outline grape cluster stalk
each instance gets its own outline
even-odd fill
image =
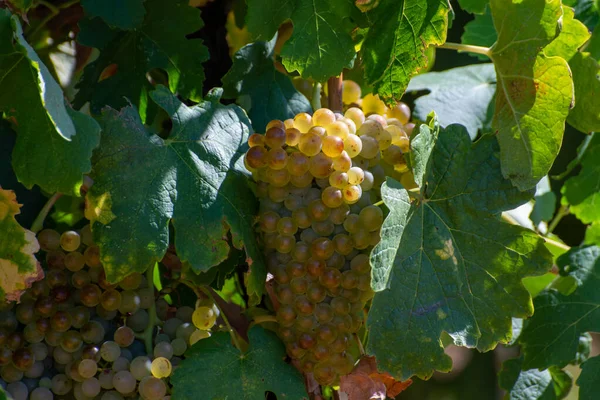
[[[108,400],[136,399],[153,400],[170,400],[171,387],[169,378],[181,362],[187,348],[202,339],[209,337],[218,316],[218,309],[211,303],[201,302],[194,308],[187,306],[171,307],[144,274],[132,273],[115,285],[107,281],[97,245],[93,242],[90,228],[88,224],[79,231],[67,231],[61,234],[53,229],[42,230],[37,237],[44,254],[45,277],[24,293],[19,304],[0,305],[0,385],[13,400],[91,399]],[[143,341],[150,333],[150,347]]]
[[[410,150],[409,137],[413,127],[409,125],[410,111],[404,103],[392,110],[395,117],[373,113],[367,116],[359,107],[349,107],[343,115],[324,108],[316,110],[313,115],[301,113],[286,121],[274,120],[268,124],[264,135],[255,133],[249,137],[245,163],[256,184],[260,205],[258,222],[269,273],[273,276],[275,294],[279,304],[276,315],[279,326],[279,335],[285,344],[289,355],[303,373],[312,373],[317,382],[324,385],[338,383],[340,377],[351,371],[358,356],[354,336],[364,324],[366,303],[372,298],[369,252],[380,240],[380,230],[385,214],[380,206],[380,188],[389,170],[401,173],[408,171],[405,156]],[[344,81],[344,103],[365,102],[351,81]]]

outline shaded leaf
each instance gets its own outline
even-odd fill
[[[264,132],[268,122],[274,119],[284,120],[293,117],[300,112],[312,112],[310,104],[306,97],[296,90],[289,77],[276,70],[274,64],[273,53],[277,37],[268,42],[255,42],[247,45],[238,51],[233,58],[233,65],[229,72],[222,78],[224,89],[224,97],[235,98],[244,95],[249,97],[249,106],[247,110],[255,130],[259,132]]]
[[[413,114],[419,119],[424,121],[431,111],[435,111],[441,126],[445,127],[455,123],[465,126],[471,138],[475,138],[479,130],[489,125],[489,109],[496,90],[496,79],[494,67],[492,63],[455,68],[442,72],[431,72],[413,77],[408,86],[407,91],[430,90],[429,94],[419,97],[415,102]]]
[[[588,226],[588,227],[585,234],[585,244],[595,244],[600,246],[600,222],[596,222]]]
[[[231,344],[231,338],[228,333],[218,332],[208,338],[199,341],[186,352],[186,357],[174,374],[171,380],[173,384],[173,397],[183,400],[198,399],[198,389],[202,388],[202,397],[207,400],[224,399],[256,400],[264,397],[266,391],[271,391],[280,399],[300,400],[308,398],[304,386],[302,375],[293,367],[284,362],[285,348],[274,333],[265,330],[258,325],[249,330],[250,348],[244,355]]]
[[[569,178],[561,189],[563,196],[560,201],[566,205],[570,205],[570,212],[572,213],[584,223],[588,223],[600,221],[600,181],[598,178],[600,175],[600,164],[598,160],[600,156],[600,134],[594,134],[589,143],[581,159],[581,170],[578,175]]]
[[[530,295],[520,282],[524,276],[540,274],[551,267],[551,257],[536,234],[520,227],[503,223],[497,217],[501,211],[513,208],[525,202],[532,196],[532,192],[521,192],[501,176],[497,142],[492,136],[486,136],[473,144],[463,126],[451,125],[440,132],[428,164],[418,199],[411,202],[407,190],[390,178],[382,188],[382,197],[390,212],[383,225],[380,242],[371,253],[372,288],[377,291],[368,318],[368,353],[376,356],[380,368],[403,380],[411,376],[428,377],[436,370],[449,371],[451,362],[440,343],[441,332],[447,332],[457,345],[477,348],[482,351],[490,350],[499,342],[508,342],[511,337],[511,317],[528,317],[533,311]]]
[[[82,219],[84,218],[84,203],[83,198],[71,196],[62,196],[54,205],[53,210],[50,216],[57,224],[65,224],[69,226],[73,226]]]
[[[557,260],[561,275],[569,278],[575,285],[575,290],[569,295],[562,294],[554,288],[544,291],[534,299],[535,313],[524,328],[519,340],[524,353],[524,368],[547,368],[553,365],[563,367],[575,359],[579,345],[579,338],[583,332],[600,330],[600,294],[597,289],[600,282],[600,247],[591,246],[572,249]]]
[[[490,47],[497,41],[497,34],[494,27],[492,15],[489,7],[485,7],[485,13],[480,15],[475,15],[475,18],[467,23],[464,28],[464,32],[461,37],[461,41],[463,44],[467,44]],[[488,56],[472,53],[468,53],[482,60],[489,60]]]
[[[31,284],[43,278],[44,274],[42,269],[34,254],[39,250],[39,244],[34,233],[20,226],[15,219],[15,215],[19,214],[21,205],[17,203],[14,191],[0,189],[0,231],[3,238],[0,242],[0,303],[14,301],[18,301],[25,290],[29,288]]]
[[[521,357],[517,359],[509,359],[502,364],[502,369],[499,375],[499,385],[509,392],[507,400],[555,400],[564,398],[569,392],[572,386],[572,377],[567,373],[557,368],[546,369],[541,371],[534,369],[526,370],[522,370],[523,361]]]
[[[596,356],[588,360],[583,364],[581,373],[577,381],[577,385],[579,386],[579,400],[592,400],[596,399],[600,390],[600,381],[598,378],[600,375],[600,357]]]
[[[88,17],[101,17],[109,26],[129,30],[139,27],[143,21],[145,13],[144,4],[144,0],[81,0],[81,5]]]
[[[25,41],[19,20],[4,9],[0,9],[0,83],[2,87],[0,94],[0,107],[15,123],[14,127],[18,134],[16,144],[13,151],[13,168],[20,182],[28,188],[36,184],[48,192],[62,192],[78,196],[84,173],[90,172],[91,166],[90,159],[92,151],[99,143],[99,126],[91,117],[72,110],[65,104],[62,90],[29,44]]]
[[[234,105],[224,106],[218,103],[220,91],[212,92],[206,100],[191,108],[182,103],[163,86],[151,94],[154,101],[170,115],[173,125],[170,136],[165,140],[148,132],[142,123],[134,106],[129,106],[120,111],[107,109],[102,119],[104,131],[100,148],[94,155],[93,185],[86,198],[86,215],[92,222],[94,237],[101,250],[101,258],[109,280],[115,282],[134,271],[142,272],[162,258],[169,243],[169,221],[175,229],[174,245],[181,260],[189,263],[195,272],[207,271],[227,258],[230,250],[227,237],[230,232],[235,248],[245,248],[253,279],[248,289],[255,296],[261,296],[266,275],[254,237],[253,223],[256,201],[247,184],[247,178],[242,159],[250,129],[248,119],[240,108]]]
[[[105,105],[117,109],[126,106],[129,100],[139,109],[142,119],[146,121],[147,109],[151,105],[148,96],[152,88],[145,74],[155,68],[164,70],[168,74],[170,90],[197,102],[201,99],[204,74],[201,64],[208,59],[208,51],[199,39],[186,39],[186,35],[193,33],[203,27],[199,10],[188,6],[188,0],[163,1],[159,0],[145,0],[146,16],[141,27],[133,31],[120,31],[111,33],[110,29],[97,21],[92,24],[85,22],[80,25],[79,42],[87,46],[96,47],[101,50],[99,58],[85,68],[83,76],[77,86],[79,90],[73,103],[80,108],[89,100],[91,112],[98,114]],[[103,73],[108,67],[117,69],[114,74],[103,79]],[[105,34],[110,34],[115,38],[107,43]]]
[[[361,47],[366,82],[374,87],[380,98],[388,104],[396,103],[400,99],[409,83],[410,78],[427,66],[426,48],[432,45],[440,45],[445,42],[448,22],[449,5],[447,0],[402,0],[398,2],[391,1],[382,3],[368,14],[371,26]]]
[[[458,2],[461,8],[466,11],[470,13],[478,14],[482,14],[484,11],[489,0],[459,0]]]

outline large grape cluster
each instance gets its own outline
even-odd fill
[[[33,284],[32,288],[24,293],[18,305],[5,305],[0,308],[0,386],[15,400],[89,399],[116,400],[127,398],[139,398],[147,400],[169,400],[171,390],[169,378],[182,359],[187,347],[210,335],[209,331],[215,324],[218,311],[209,304],[194,308],[187,306],[176,308],[169,306],[164,297],[159,295],[144,275],[133,273],[117,284],[109,284],[99,257],[99,248],[93,243],[88,225],[79,231],[68,231],[61,234],[49,228],[40,232],[37,239],[45,253],[45,278]],[[145,335],[150,335],[151,354],[143,341]],[[154,329],[160,323],[162,328]]]
[[[384,219],[382,208],[376,204],[380,199],[380,188],[388,168],[401,173],[407,170],[405,155],[409,150],[409,135],[406,131],[410,110],[404,104],[397,111],[402,119],[373,114],[366,117],[361,108],[351,107],[343,115],[324,108],[316,110],[313,115],[302,113],[286,121],[273,120],[268,124],[265,135],[251,134],[244,165],[252,172],[260,202],[259,228],[270,274],[275,278],[274,291],[279,304],[276,314],[280,336],[286,345],[288,353],[304,373],[312,373],[320,384],[332,384],[352,369],[356,359],[350,347],[355,342],[354,335],[364,324],[366,303],[371,299],[369,251],[380,241],[380,229]],[[350,102],[350,94],[343,101]]]

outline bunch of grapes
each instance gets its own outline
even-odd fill
[[[99,255],[99,250],[92,240],[89,224],[79,231],[69,231],[62,233],[49,229],[39,232],[38,239],[45,254],[45,278],[35,283],[23,295],[18,305],[5,305],[0,312],[0,386],[15,400],[50,400],[57,398],[116,400],[133,397],[148,400],[169,400],[171,389],[168,379],[181,361],[185,350],[197,341],[210,336],[209,330],[215,325],[218,313],[213,304],[199,304],[196,309],[188,306],[172,308],[143,274],[133,273],[117,284],[111,284],[107,281]]]
[[[331,384],[352,370],[356,358],[351,349],[355,333],[364,325],[365,305],[371,298],[369,252],[379,241],[384,215],[381,207],[374,204],[380,201],[380,187],[389,169],[400,174],[408,170],[405,155],[409,150],[409,132],[413,129],[407,126],[410,110],[402,104],[402,119],[374,114],[366,116],[360,108],[350,106],[343,115],[324,108],[315,111],[313,115],[302,113],[286,121],[273,120],[268,124],[265,135],[251,134],[245,164],[256,182],[260,206],[259,225],[269,271],[275,282],[274,289],[279,306],[276,312],[280,336],[285,343],[288,353],[303,372],[312,374],[320,384]],[[344,102],[356,101],[360,96],[360,87],[357,96],[344,94]],[[345,80],[344,89],[350,85]]]

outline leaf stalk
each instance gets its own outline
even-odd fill
[[[439,46],[439,48],[450,49],[455,50],[461,52],[467,52],[484,55],[491,58],[491,49],[488,47],[479,46],[463,44],[450,42],[447,42]]]
[[[35,233],[38,233],[43,227],[44,222],[49,212],[61,196],[62,198],[62,193],[56,193],[50,197],[40,211],[33,223],[30,230]]]

